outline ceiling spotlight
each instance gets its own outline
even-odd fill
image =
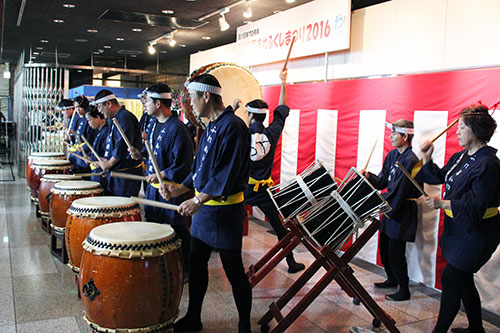
[[[109,49],[112,47],[108,45],[104,45],[103,48],[105,49]]]
[[[184,44],[180,44],[179,47],[180,47],[184,48],[188,46]]]
[[[87,32],[92,33],[96,33],[99,31],[96,29],[87,29]]]
[[[48,40],[44,39],[41,39],[40,42],[43,43],[48,43]]]
[[[286,3],[293,3],[296,1],[294,0],[286,0]]]
[[[75,8],[75,5],[71,3],[66,3],[62,5],[64,6],[62,7],[69,8]]]
[[[226,20],[224,15],[225,14],[221,13],[219,18],[219,22],[220,30],[223,31],[227,31],[230,27],[230,26]]]
[[[154,46],[156,43],[151,42],[148,47],[148,53],[152,55],[156,53],[156,50]]]
[[[142,29],[140,28],[133,28],[132,31],[135,32],[142,32]]]
[[[209,36],[203,36],[202,39],[205,40],[209,40],[212,38]]]
[[[53,22],[56,23],[64,23],[64,20],[62,19],[53,19]]]
[[[249,3],[247,2],[245,5],[245,7],[243,11],[243,16],[246,18],[251,18],[252,16],[252,9]]]
[[[173,10],[165,9],[167,10],[162,10],[162,13],[168,15],[174,14],[174,11]]]
[[[176,44],[176,40],[174,38],[174,33],[172,32],[167,38],[168,42],[171,47],[174,47]]]
[[[115,40],[118,41],[124,41],[124,38],[120,37],[116,37]]]

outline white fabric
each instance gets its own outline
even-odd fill
[[[326,168],[333,176],[334,172],[336,149],[337,127],[338,115],[338,110],[333,110],[319,109],[317,112],[317,133],[321,133],[321,135],[317,135],[316,139],[315,160],[321,160]]]
[[[110,94],[92,102],[91,103],[92,105],[96,105],[100,103],[103,103],[109,100],[116,99],[117,99],[115,95],[114,94]]]
[[[158,93],[156,92],[146,91],[147,95],[152,98],[163,99],[171,99],[172,97],[170,92]]]
[[[261,133],[255,133],[251,135],[251,148],[250,157],[252,161],[258,161],[264,158],[269,152],[271,148],[271,146],[270,142],[268,138],[265,134]]]
[[[147,89],[144,89],[141,93],[137,95],[138,98],[142,98],[145,94],[146,96],[147,90]]]
[[[266,108],[255,108],[248,106],[247,107],[247,111],[252,113],[261,114],[266,114],[269,110]]]
[[[298,142],[299,125],[300,117],[300,110],[290,110],[289,116],[287,118],[282,134],[281,168],[280,183],[288,181],[294,178],[297,173]]]
[[[407,128],[396,126],[390,123],[386,122],[386,126],[392,131],[393,131],[404,134],[414,134],[414,129],[411,128]]]
[[[222,88],[198,82],[190,82],[185,85],[188,90],[192,89],[193,90],[203,92],[209,92],[218,95],[222,96]]]

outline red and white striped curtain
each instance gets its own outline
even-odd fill
[[[378,141],[367,170],[376,174],[380,171],[386,154],[393,148],[389,139],[390,130],[385,127],[385,121],[390,122],[403,118],[411,120],[415,123],[414,151],[418,154],[420,143],[435,136],[457,117],[462,108],[479,101],[489,106],[500,100],[500,68],[470,70],[370,79],[363,79],[289,85],[287,105],[292,109],[277,149],[272,174],[275,183],[288,180],[301,172],[316,159],[323,161],[328,168],[333,169],[336,177],[343,179],[350,167],[363,168],[373,145]],[[407,256],[411,279],[436,288],[441,288],[440,276],[445,264],[437,244],[442,228],[443,216],[441,211],[432,210],[420,201],[419,206],[419,228],[416,242],[408,245]],[[494,297],[500,290],[500,250],[476,276],[484,307],[500,313],[500,299]],[[441,166],[456,152],[462,149],[458,144],[455,126],[435,142],[434,161]],[[377,256],[378,234],[360,251],[359,256],[373,263],[381,264]],[[274,85],[263,89],[263,95],[272,110],[277,106],[280,88]],[[440,196],[442,186],[426,186],[426,191]],[[496,134],[490,145],[500,149],[500,135]],[[500,124],[500,110],[494,116]]]

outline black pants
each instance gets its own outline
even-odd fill
[[[393,283],[397,283],[402,288],[408,288],[409,281],[406,257],[405,253],[406,251],[406,241],[403,241],[391,238],[383,232],[380,233],[379,248],[382,263],[384,266],[385,271],[387,275],[387,280]]]
[[[481,304],[480,297],[475,285],[474,280],[473,273],[462,271],[448,264],[441,275],[442,291],[439,314],[437,322],[434,331],[438,333],[443,332],[447,332],[454,320],[460,308],[460,301],[462,301],[466,312],[469,324],[469,330],[474,333],[479,332],[485,332],[482,323]]]
[[[209,277],[208,274],[208,263],[213,248],[197,238],[191,237],[190,264],[189,293],[189,303],[187,316],[196,320],[201,319],[201,311],[204,298],[207,290]],[[232,287],[233,295],[239,315],[240,324],[247,323],[249,328],[252,297],[252,292],[250,284],[244,269],[240,249],[217,249],[219,253],[225,273]]]

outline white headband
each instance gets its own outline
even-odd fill
[[[147,92],[147,89],[144,89],[141,93],[137,95],[138,98],[142,98]]]
[[[74,108],[74,106],[66,106],[62,107],[58,107],[59,110],[64,110],[62,111]]]
[[[163,99],[171,99],[171,93],[169,92],[160,93],[148,91],[147,90],[145,91],[148,96],[152,98]]]
[[[113,99],[117,99],[115,95],[113,94],[109,94],[111,95],[107,95],[97,100],[95,100],[90,104],[95,105],[96,105],[100,103],[104,103],[105,102]]]
[[[268,113],[268,109],[264,108],[255,108],[248,106],[247,107],[248,112],[259,114],[266,114],[267,111]]]
[[[398,132],[404,134],[409,134],[413,135],[414,133],[414,129],[412,128],[407,128],[396,126],[390,123],[386,122],[386,127],[387,127],[392,131]]]
[[[221,96],[222,94],[222,88],[207,84],[198,82],[190,82],[185,85],[185,86],[188,90],[191,89],[197,91],[204,92],[208,92]]]

